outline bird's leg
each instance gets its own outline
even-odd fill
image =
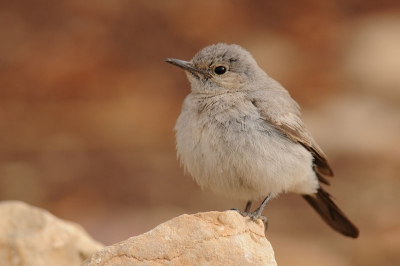
[[[263,222],[265,226],[265,232],[267,231],[268,227],[268,220],[266,216],[263,216],[261,215],[263,210],[270,199],[271,198],[271,194],[269,194],[263,201],[259,208],[258,208],[253,212],[249,214],[249,217],[253,218],[251,219],[253,220],[257,219],[261,219]]]
[[[250,210],[252,203],[252,201],[248,201],[245,208],[245,212],[247,212],[247,214]]]
[[[270,193],[263,201],[259,208],[258,208],[253,212],[248,214],[250,215],[247,215],[253,219],[251,220],[255,220],[260,218],[263,210],[270,199],[271,195]]]
[[[253,221],[257,219],[261,219],[263,222],[265,226],[265,231],[267,231],[268,225],[268,221],[267,217],[261,215],[263,210],[270,199],[271,198],[271,194],[269,194],[263,201],[261,205],[253,212],[249,212],[251,205],[252,202],[250,200],[246,205],[245,211],[242,211],[236,208],[230,209],[236,211],[244,217],[250,217]]]
[[[247,203],[244,211],[239,210],[241,209],[235,208],[230,209],[236,211],[244,217],[248,217],[250,213],[249,213],[252,203],[252,201],[248,201]]]

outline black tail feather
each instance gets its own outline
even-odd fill
[[[303,195],[304,199],[313,207],[326,223],[332,227],[335,230],[346,236],[357,238],[359,234],[359,230],[346,216],[336,205],[331,199],[329,194],[321,188],[319,188],[317,193],[312,195]]]

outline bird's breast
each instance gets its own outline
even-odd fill
[[[284,191],[289,191],[298,186],[297,183],[303,183],[309,180],[317,182],[312,169],[312,155],[303,147],[284,136],[281,132],[268,122],[262,119],[255,106],[249,101],[244,100],[240,101],[231,98],[221,97],[201,101],[189,96],[185,101],[182,111],[175,126],[178,155],[186,171],[190,173],[200,186],[211,188],[215,193],[243,199],[256,199],[264,197],[270,193],[276,195]]]

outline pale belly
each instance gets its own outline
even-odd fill
[[[272,126],[252,114],[234,113],[232,117],[227,114],[210,117],[201,116],[187,110],[182,113],[177,122],[176,128],[177,148],[181,162],[185,168],[202,188],[208,188],[217,194],[246,201],[251,200],[257,200],[265,197],[271,193],[273,197],[283,192],[293,192],[301,194],[314,194],[319,185],[312,167],[312,155],[301,145],[293,142]]]

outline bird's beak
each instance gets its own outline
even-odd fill
[[[166,62],[179,67],[190,72],[194,74],[200,74],[205,77],[210,78],[211,78],[211,75],[208,73],[202,70],[200,70],[192,66],[191,63],[183,60],[175,59],[171,58],[167,58],[166,61]]]

